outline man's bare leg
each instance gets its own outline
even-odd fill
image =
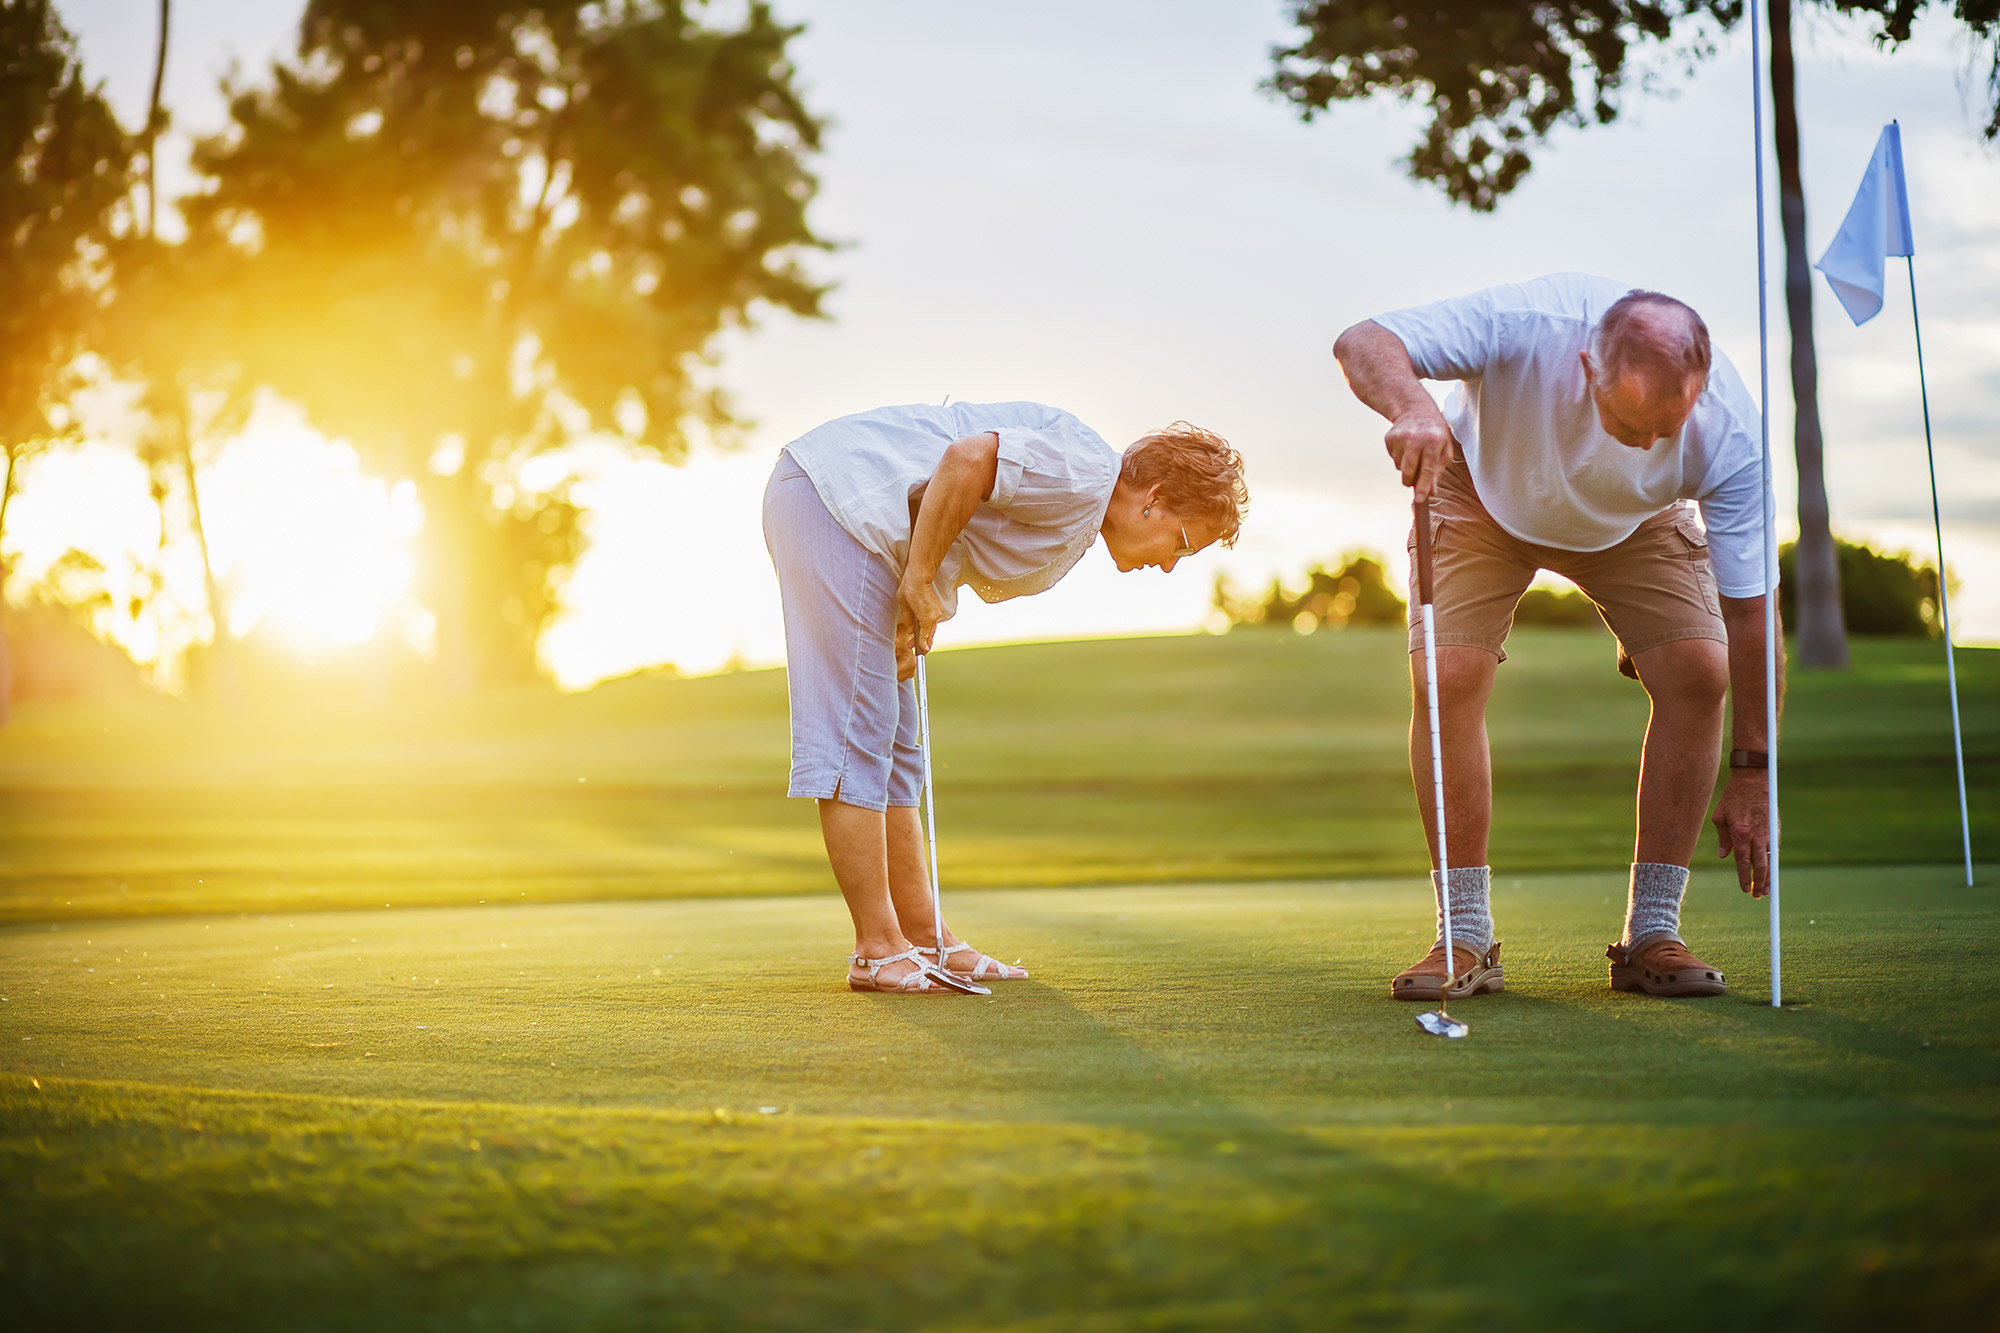
[[[1448,845],[1455,866],[1484,866],[1487,860],[1491,815],[1491,768],[1485,712],[1497,673],[1498,657],[1482,649],[1459,646],[1437,647]],[[1421,651],[1410,653],[1413,707],[1409,738],[1411,774],[1433,867],[1437,865],[1435,797],[1424,656]]]
[[[1441,737],[1450,864],[1448,878],[1437,876],[1440,898],[1448,897],[1452,907],[1454,958],[1449,964],[1443,956],[1441,902],[1438,935],[1424,957],[1391,980],[1392,997],[1408,1000],[1435,1000],[1442,995],[1447,974],[1457,978],[1452,996],[1502,990],[1505,983],[1495,954],[1490,903],[1490,873],[1485,865],[1491,814],[1491,776],[1485,712],[1499,661],[1491,651],[1443,645],[1437,651]],[[1413,785],[1434,868],[1437,864],[1435,792],[1425,661],[1421,651],[1410,655],[1413,690],[1410,757]]]
[[[1716,784],[1729,671],[1726,645],[1705,638],[1672,642],[1633,657],[1633,664],[1651,699],[1651,715],[1645,741],[1638,791],[1634,862],[1684,866],[1690,865]]]
[[[1669,996],[1726,994],[1724,974],[1691,953],[1680,935],[1680,915],[1691,860],[1716,781],[1724,702],[1729,680],[1728,649],[1722,644],[1702,638],[1674,642],[1635,656],[1633,664],[1652,701],[1638,793],[1637,827],[1624,928],[1619,942],[1607,950],[1613,989]]]
[[[882,958],[904,952],[913,947],[900,928],[890,895],[891,876],[884,814],[831,799],[817,801],[823,839],[833,872],[855,927],[855,952],[863,957]],[[885,967],[880,975],[884,981],[896,982],[918,967],[912,960]]]

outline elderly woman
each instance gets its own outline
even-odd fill
[[[929,652],[938,625],[954,613],[958,587],[968,584],[988,603],[1045,591],[1061,579],[1100,536],[1119,570],[1173,569],[1178,561],[1216,542],[1233,543],[1247,502],[1240,456],[1217,436],[1182,422],[1140,439],[1120,455],[1073,415],[1038,403],[892,406],[837,419],[797,439],[783,451],[765,493],[763,516],[767,544],[779,577],[787,642],[792,740],[789,796],[817,800],[824,845],[856,930],[847,981],[853,990],[921,993],[986,992],[974,982],[1027,976],[964,943],[933,917],[919,814],[921,771],[914,675],[916,655]]]

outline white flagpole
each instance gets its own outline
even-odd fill
[[[1778,777],[1778,595],[1771,585],[1776,541],[1769,417],[1768,290],[1765,226],[1762,120],[1762,88],[1761,7],[1757,0],[1751,0],[1750,21],[1752,52],[1753,132],[1758,279],[1760,414],[1763,502],[1765,507],[1764,546],[1766,661],[1767,776],[1769,851],[1768,889],[1771,1007],[1781,1007],[1781,941],[1779,891],[1780,869]]]
[[[1945,641],[1955,749],[1966,884],[1970,888],[1974,882],[1959,700],[1956,682],[1954,649],[1949,617],[1941,523],[1925,374],[1923,364],[1913,254],[1905,256],[1908,267],[1913,319],[1932,501],[1937,560],[1940,621]]]

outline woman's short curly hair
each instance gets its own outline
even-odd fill
[[[1206,519],[1215,525],[1221,545],[1232,546],[1240,530],[1249,500],[1241,455],[1222,437],[1182,420],[1139,438],[1124,451],[1120,478],[1143,489],[1159,485],[1159,499],[1177,515],[1186,520]]]

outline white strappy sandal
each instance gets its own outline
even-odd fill
[[[865,982],[850,972],[848,982],[850,989],[857,992],[898,993],[949,993],[991,995],[990,989],[960,976],[947,973],[921,959],[922,950],[913,948],[903,952],[880,958],[867,958],[857,953],[849,956],[850,965],[867,968],[868,976]],[[898,961],[911,961],[916,967],[896,981],[884,981],[880,975],[883,968]]]
[[[1017,965],[1009,965],[981,952],[968,943],[962,941],[944,949],[941,958],[937,948],[916,947],[915,952],[937,958],[933,965],[956,977],[968,977],[975,982],[984,980],[989,974],[995,979],[1011,980],[1029,978],[1028,970]],[[969,971],[953,966],[949,961],[951,956],[963,950],[974,952],[975,958]]]

